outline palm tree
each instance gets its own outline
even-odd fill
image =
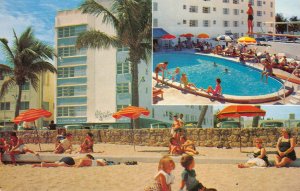
[[[151,38],[152,34],[151,30],[152,26],[151,3],[151,0],[113,0],[110,9],[96,2],[96,0],[85,0],[80,6],[80,10],[85,14],[89,14],[97,16],[103,16],[102,22],[106,24],[111,24],[115,30],[115,35],[109,35],[103,32],[99,31],[93,29],[80,34],[77,40],[77,48],[85,47],[94,48],[101,48],[106,49],[110,47],[129,47],[129,61],[131,64],[131,73],[132,77],[131,94],[132,92],[131,103],[134,106],[139,106],[139,96],[138,85],[139,81],[138,76],[138,64],[143,60],[147,61],[149,59],[151,51]],[[135,127],[138,127],[138,120],[135,120]]]
[[[50,46],[35,38],[31,27],[29,27],[18,37],[13,29],[14,39],[13,43],[10,48],[8,44],[8,40],[4,38],[0,38],[1,43],[3,52],[5,54],[8,65],[0,64],[0,72],[6,76],[4,80],[3,84],[0,90],[0,99],[4,97],[8,92],[11,88],[17,87],[18,89],[15,112],[15,117],[19,115],[22,93],[22,87],[26,82],[30,82],[36,92],[39,87],[39,76],[49,71],[53,73],[57,73],[55,67],[49,62],[54,55],[54,50]]]
[[[202,105],[201,113],[200,113],[197,125],[197,128],[202,128],[202,124],[204,120],[208,107],[209,106],[205,105],[203,107]]]

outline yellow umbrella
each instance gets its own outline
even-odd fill
[[[198,34],[197,38],[209,38],[209,35],[205,33],[200,33],[202,34]]]
[[[246,36],[239,38],[238,41],[240,43],[256,43],[256,40],[253,38]]]

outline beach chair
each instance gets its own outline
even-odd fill
[[[152,91],[152,93],[153,103],[157,103],[158,99],[161,99],[162,101],[163,97],[163,93],[164,93],[162,89],[153,88]]]

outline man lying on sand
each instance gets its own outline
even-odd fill
[[[57,161],[54,163],[47,163],[43,162],[40,164],[35,164],[31,166],[34,167],[62,167],[60,166],[67,167],[79,167],[98,166],[105,166],[107,165],[105,160],[101,159],[99,159],[95,160],[93,156],[89,154],[88,154],[83,158],[65,157],[64,157],[58,161]]]

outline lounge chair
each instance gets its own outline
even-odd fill
[[[164,93],[162,89],[153,88],[152,91],[152,93],[153,103],[157,103],[157,99],[163,99],[163,93]],[[162,97],[159,97],[160,96]]]

